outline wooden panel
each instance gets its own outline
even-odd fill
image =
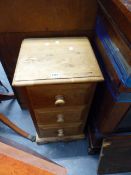
[[[30,172],[34,175],[59,175],[57,174],[65,175],[67,174],[65,169],[64,168],[52,163],[52,162],[47,161],[25,152],[12,147],[7,145],[3,143],[0,143],[0,174],[5,175],[14,175],[12,174],[19,175],[25,175],[30,174]]]
[[[46,127],[41,125],[39,125],[39,134],[40,132],[39,136],[42,137],[46,138],[47,137],[56,137],[61,138],[65,136],[71,136],[76,135],[83,134],[83,124],[79,123],[71,123],[67,125],[66,124],[63,126],[58,126],[60,127],[56,126],[56,128],[54,125],[53,129],[51,125],[50,127],[50,125]]]
[[[131,106],[130,106],[123,118],[119,124],[117,128],[117,132],[131,132]]]
[[[99,38],[96,36],[95,41],[95,42],[100,53],[102,57],[102,61],[104,62],[105,69],[106,69],[108,74],[112,81],[116,86],[117,87],[119,87],[120,81],[116,71],[113,66],[106,53],[105,49],[102,44]]]
[[[101,132],[104,134],[112,133],[117,127],[117,126],[124,116],[124,115],[127,111],[131,105],[130,103],[115,102],[113,98],[108,90],[107,89],[104,95],[104,98],[102,99],[99,113],[97,116],[97,124],[100,131]]]
[[[72,31],[79,30],[92,30],[93,27],[95,22],[96,12],[96,0],[89,1],[85,0],[63,0],[59,1],[53,0],[47,1],[49,0],[29,0],[25,2],[24,0],[1,0],[0,3],[0,9],[1,13],[0,18],[0,32],[26,32],[47,31],[61,31],[74,30]],[[17,16],[16,14],[17,11]]]
[[[111,18],[105,13],[106,12],[101,9],[103,8],[99,8],[99,13],[100,17],[102,20],[106,29],[106,30],[108,33],[112,41],[120,50],[120,51],[124,57],[127,63],[127,64],[131,66],[131,61],[130,57],[131,59],[130,45],[126,40],[126,39],[119,30],[118,26],[113,22],[113,18]]]
[[[114,173],[131,172],[131,135],[119,136],[115,135],[117,136],[112,136],[104,139],[100,156],[99,166],[98,170],[98,174]]]
[[[91,121],[93,122],[89,124],[88,129],[88,143],[89,141],[88,148],[88,154],[92,155],[100,152],[101,147],[103,139],[104,136],[102,135],[96,127],[95,125],[95,121]]]
[[[116,70],[115,70],[113,65],[109,59],[109,58],[105,50],[105,49],[102,44],[99,38],[97,37],[96,36],[95,41],[97,48],[98,49],[100,54],[101,54],[103,63],[104,63],[104,67],[111,81],[112,86],[111,84],[110,86],[114,87],[114,92],[116,88],[117,90],[117,94],[121,93],[122,92],[131,92],[131,88],[128,88],[124,86],[124,85],[119,78],[117,74]]]
[[[131,41],[131,37],[130,33],[131,29],[131,11],[128,7],[130,6],[130,1],[126,1],[126,3],[123,3],[123,0],[98,0],[99,3],[101,7],[107,11],[109,16],[111,16],[115,22],[118,26],[118,27],[128,40],[130,44]]]
[[[27,90],[29,95],[30,101],[33,107],[36,108],[49,107],[57,107],[55,104],[56,100],[56,96],[61,95],[62,95],[65,102],[66,103],[62,105],[64,106],[68,106],[81,105],[88,104],[89,100],[92,96],[92,94],[94,91],[95,87],[93,83],[92,84],[88,83],[90,84],[67,84],[51,85],[47,85],[31,86],[27,87]]]
[[[38,124],[48,125],[53,124],[58,124],[58,125],[74,122],[79,122],[84,120],[87,115],[87,111],[86,107],[82,107],[80,106],[79,108],[79,105],[76,109],[76,107],[71,108],[67,107],[63,107],[58,109],[59,108],[42,109],[38,109],[34,110],[35,112],[36,119]]]

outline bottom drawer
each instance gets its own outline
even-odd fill
[[[61,127],[57,128],[59,127],[49,128],[47,127],[46,129],[44,126],[44,128],[41,126],[39,126],[39,137],[57,137],[61,138],[65,136],[77,135],[82,134],[83,134],[83,125],[81,124],[76,124],[78,125],[74,124],[70,124],[69,126],[65,126]]]

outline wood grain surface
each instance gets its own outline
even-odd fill
[[[34,110],[38,124],[42,124],[46,125],[53,124],[60,125],[65,123],[65,124],[73,122],[78,122],[83,121],[86,116],[86,112],[88,112],[88,108],[87,110],[86,106],[77,106],[77,109],[74,105],[74,107],[70,106],[72,107],[63,107],[59,109],[57,108],[53,108],[47,109],[49,108],[45,109],[47,108],[40,109],[36,109]]]
[[[33,121],[37,131],[38,137],[43,141],[54,141],[72,139],[80,139],[84,137],[84,128],[86,123],[89,110],[92,100],[96,85],[97,81],[103,81],[103,77],[100,69],[94,54],[90,43],[87,37],[64,37],[59,38],[55,38],[27,39],[23,41],[19,55],[13,82],[13,86],[24,87],[27,93],[28,103],[29,101],[29,107]],[[37,111],[41,109],[41,108],[46,111],[48,108],[47,116],[51,115],[52,108],[54,108],[54,112],[61,113],[62,109],[64,110],[64,115],[70,109],[74,110],[75,107],[77,112],[78,110],[78,115],[75,111],[76,118],[81,111],[79,111],[81,106],[85,106],[84,117],[82,112],[79,117],[83,119],[77,122],[73,121],[66,123],[65,121],[58,125],[53,119],[53,123],[50,123],[49,116],[47,119],[48,122],[44,123],[44,115],[43,120],[39,125],[39,119]],[[70,118],[72,115],[68,114]],[[55,115],[51,116],[55,118]]]
[[[1,142],[0,143],[0,173],[3,175],[20,175],[18,174],[25,175],[30,174],[30,173],[34,175],[57,175],[61,174],[62,175],[66,175],[66,171],[64,168],[52,163],[48,161],[35,156],[28,153],[5,144]]]
[[[108,137],[104,139],[100,156],[98,171],[98,174],[105,174],[118,173],[127,172],[131,172],[131,139],[131,135],[124,135],[120,134],[122,135],[117,135]]]
[[[12,83],[14,73],[19,52],[22,41],[26,38],[56,37],[71,36],[87,36],[92,38],[94,34],[94,28],[96,16],[97,8],[97,1],[95,0],[89,1],[91,0],[63,0],[59,1],[53,0],[47,1],[49,0],[29,0],[26,2],[23,0],[1,0],[0,3],[0,45],[0,59],[4,68],[9,79],[10,83]],[[23,108],[27,107],[27,100],[23,89],[19,88],[14,88],[16,94],[20,104]]]
[[[115,131],[116,128],[117,130],[117,126],[124,116],[130,107],[131,105],[130,103],[115,102],[112,96],[108,90],[107,89],[104,95],[104,98],[102,99],[101,104],[99,111],[99,114],[97,114],[97,125],[101,133],[106,134],[107,134],[111,133]]]
[[[83,131],[84,127],[83,129],[84,124],[80,123],[72,123],[68,124],[69,125],[65,124],[60,126],[55,125],[57,126],[53,125],[55,126],[52,126],[51,125],[45,126],[40,125],[38,126],[39,128],[40,135],[41,139],[43,136],[44,138],[57,137],[62,139],[62,137],[66,136],[81,135],[83,134]],[[62,130],[62,136],[59,135],[59,131]]]
[[[64,37],[66,38],[60,37],[61,38],[52,38],[30,39],[25,39],[22,43],[17,63],[13,81],[13,86],[19,86],[39,84],[49,84],[60,83],[64,82],[67,83],[83,81],[87,82],[92,81],[99,81],[103,80],[102,74],[101,72],[95,56],[92,48],[88,38],[84,37]]]
[[[59,1],[51,0],[50,1],[46,0],[29,0],[25,2],[24,0],[1,0],[0,3],[0,9],[1,13],[0,18],[0,32],[30,32],[51,31],[56,31],[79,30],[92,30],[93,27],[95,22],[96,12],[96,0],[89,1],[85,0],[63,0]]]
[[[30,165],[27,164],[10,157],[2,154],[0,154],[0,174],[3,175],[30,175],[28,174],[37,175],[56,175],[53,173],[51,173],[45,170],[42,170],[34,166]]]
[[[107,11],[108,15],[112,17],[112,18],[118,26],[120,30],[125,36],[129,42],[130,44],[131,40],[131,36],[130,34],[131,28],[131,16],[130,5],[130,1],[123,2],[125,1],[123,0],[98,0],[99,5],[104,9]]]
[[[130,43],[126,41],[126,39],[122,33],[119,29],[119,27],[113,22],[113,18],[110,18],[100,6],[99,5],[100,9],[99,7],[99,11],[98,15],[99,15],[101,19],[104,24],[104,26],[110,37],[112,41],[115,45],[120,51],[120,52],[123,56],[129,66],[131,66],[131,54],[130,47],[131,47]]]
[[[88,102],[90,98],[95,87],[95,83],[82,83],[76,84],[78,83],[71,84],[67,83],[69,84],[60,84],[54,85],[56,84],[50,85],[45,85],[27,86],[27,88],[28,96],[33,107],[34,108],[40,108],[45,107],[43,108],[50,107],[50,108],[54,107],[58,109],[58,107],[55,103],[56,99],[56,96],[61,95],[63,96],[65,103],[65,104],[61,106],[67,106],[71,107],[69,106],[83,105],[88,104]]]
[[[29,107],[31,114],[33,120],[39,137],[43,137],[47,138],[46,140],[66,140],[67,140],[69,136],[70,141],[72,137],[72,139],[78,138],[82,138],[84,137],[83,133],[84,127],[86,123],[88,114],[92,100],[96,85],[96,83],[90,83],[88,84],[68,84],[50,85],[46,85],[32,86],[26,87],[27,89],[27,94],[29,103]],[[62,94],[64,98],[65,102],[65,104],[61,106],[56,106],[55,103],[55,96],[59,94]],[[60,123],[57,123],[56,114],[63,114],[64,116],[64,121]],[[64,128],[64,136],[60,138],[58,136],[58,130]],[[82,127],[78,126],[78,123],[82,123]],[[40,114],[39,112],[42,112],[45,112]],[[41,111],[41,108],[43,108],[42,111]],[[46,116],[44,115],[42,114],[46,114]],[[49,139],[47,137],[48,135]]]
[[[118,94],[124,92],[131,92],[131,88],[126,87],[120,79],[115,69],[114,68],[114,67],[110,60],[100,39],[98,39],[100,38],[96,36],[95,41],[96,46],[99,52],[102,57],[102,61],[104,66],[104,68],[106,71],[109,77],[111,82],[110,85],[110,87],[111,85],[113,89],[114,87],[114,92],[116,88],[117,90],[116,94]],[[128,58],[126,56],[125,60],[126,58],[129,60],[129,56]]]

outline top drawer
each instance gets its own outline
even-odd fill
[[[45,85],[31,86],[27,87],[27,93],[28,93],[31,105],[35,108],[48,107],[68,106],[81,105],[88,104],[89,99],[92,97],[95,87],[95,83],[90,83],[86,84],[82,83],[84,84],[67,84],[49,85]]]

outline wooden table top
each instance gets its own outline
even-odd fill
[[[95,81],[99,81],[103,80],[103,77],[92,49],[88,38],[84,37],[79,37],[75,38],[57,38],[25,39],[22,43],[18,60],[14,77],[13,84],[15,86],[20,86],[38,84],[46,84],[61,83],[86,82]]]
[[[63,175],[67,175],[67,173],[66,169],[50,161],[41,158],[23,151],[23,150],[16,149],[16,148],[1,142],[0,143],[0,174],[3,175],[30,175],[28,174],[37,175],[59,175],[59,174]]]

